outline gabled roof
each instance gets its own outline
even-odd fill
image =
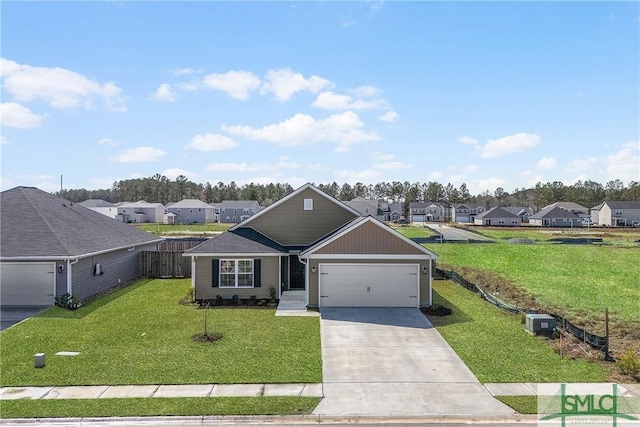
[[[86,256],[139,245],[158,242],[164,240],[152,234],[139,230],[135,227],[118,221],[83,206],[32,187],[17,187],[0,193],[0,221],[1,225],[0,244],[0,256],[4,259],[49,259],[54,258],[65,259]]]
[[[483,219],[488,218],[486,219],[499,218],[520,218],[515,214],[502,207],[495,207],[476,215],[475,219]]]
[[[241,228],[237,230],[224,232],[184,252],[185,256],[233,254],[240,254],[244,255],[251,254],[262,254],[266,255],[270,254],[279,255],[287,254],[288,250],[252,228]]]
[[[636,209],[640,209],[640,201],[604,201],[602,205],[607,205],[611,209],[622,209],[627,210]]]
[[[213,207],[208,204],[198,199],[184,199],[180,201],[172,204],[171,203],[170,208],[174,209],[181,208],[186,209],[193,208],[206,209],[210,209]]]
[[[154,208],[163,207],[165,206],[160,203],[155,203],[147,202],[143,200],[139,200],[141,201],[131,202],[123,202],[118,204],[118,207],[131,208]]]
[[[552,208],[557,207],[565,210],[572,211],[586,211],[589,209],[585,207],[573,202],[556,202],[554,203],[546,206],[541,210],[544,210],[548,208]]]
[[[556,218],[561,218],[574,219],[579,218],[578,215],[573,212],[563,209],[559,207],[548,207],[543,209],[537,213],[529,217],[531,219]]]
[[[86,200],[78,203],[85,207],[89,208],[110,207],[116,207],[116,205],[110,202],[106,201],[102,199],[88,199]]]
[[[502,208],[518,216],[525,215],[530,215],[533,213],[531,208],[523,207],[514,207],[510,206],[508,207],[504,207]]]
[[[424,254],[436,259],[437,255],[426,248],[403,235],[370,215],[365,217],[358,217],[346,224],[335,232],[310,246],[300,254],[300,258],[306,258],[313,253],[337,240],[365,224],[372,223],[413,247]]]
[[[229,229],[230,230],[234,230],[240,227],[245,227],[253,221],[261,217],[274,208],[282,204],[306,190],[309,189],[315,192],[319,195],[327,199],[356,216],[360,216],[360,212],[352,208],[346,204],[336,199],[325,193],[310,183],[307,183],[279,200],[276,202],[261,210],[257,213],[245,220]]]
[[[246,209],[260,207],[258,202],[255,200],[223,200],[219,205],[220,209],[235,208]]]
[[[435,202],[428,201],[424,201],[422,202],[410,202],[409,207],[411,209],[418,209],[425,208],[431,206],[435,206],[441,208],[442,208],[442,204]]]

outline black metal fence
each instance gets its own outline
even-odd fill
[[[520,313],[536,313],[537,310],[517,306],[506,302],[487,292],[476,284],[470,282],[453,271],[449,271],[436,268],[434,278],[439,279],[448,279],[475,293],[480,293],[485,300],[501,308],[517,314]],[[558,325],[565,329],[569,333],[592,347],[601,351],[608,357],[609,356],[608,341],[607,337],[600,336],[589,332],[573,324],[563,316],[549,312],[549,315],[555,318]]]

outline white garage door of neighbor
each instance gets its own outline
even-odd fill
[[[0,305],[13,306],[48,306],[54,304],[55,281],[55,263],[49,262],[41,262],[37,263],[2,263],[0,267]]]
[[[412,264],[319,264],[320,276],[319,281],[320,303],[321,307],[419,307],[419,266]]]

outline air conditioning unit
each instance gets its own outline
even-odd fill
[[[555,331],[556,327],[556,319],[550,315],[544,314],[526,314],[525,321],[525,327],[527,331],[533,334],[544,332],[551,332]]]

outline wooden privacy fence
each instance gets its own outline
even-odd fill
[[[191,258],[182,256],[183,251],[144,251],[140,253],[141,271],[143,276],[154,278],[158,278],[191,277]]]

